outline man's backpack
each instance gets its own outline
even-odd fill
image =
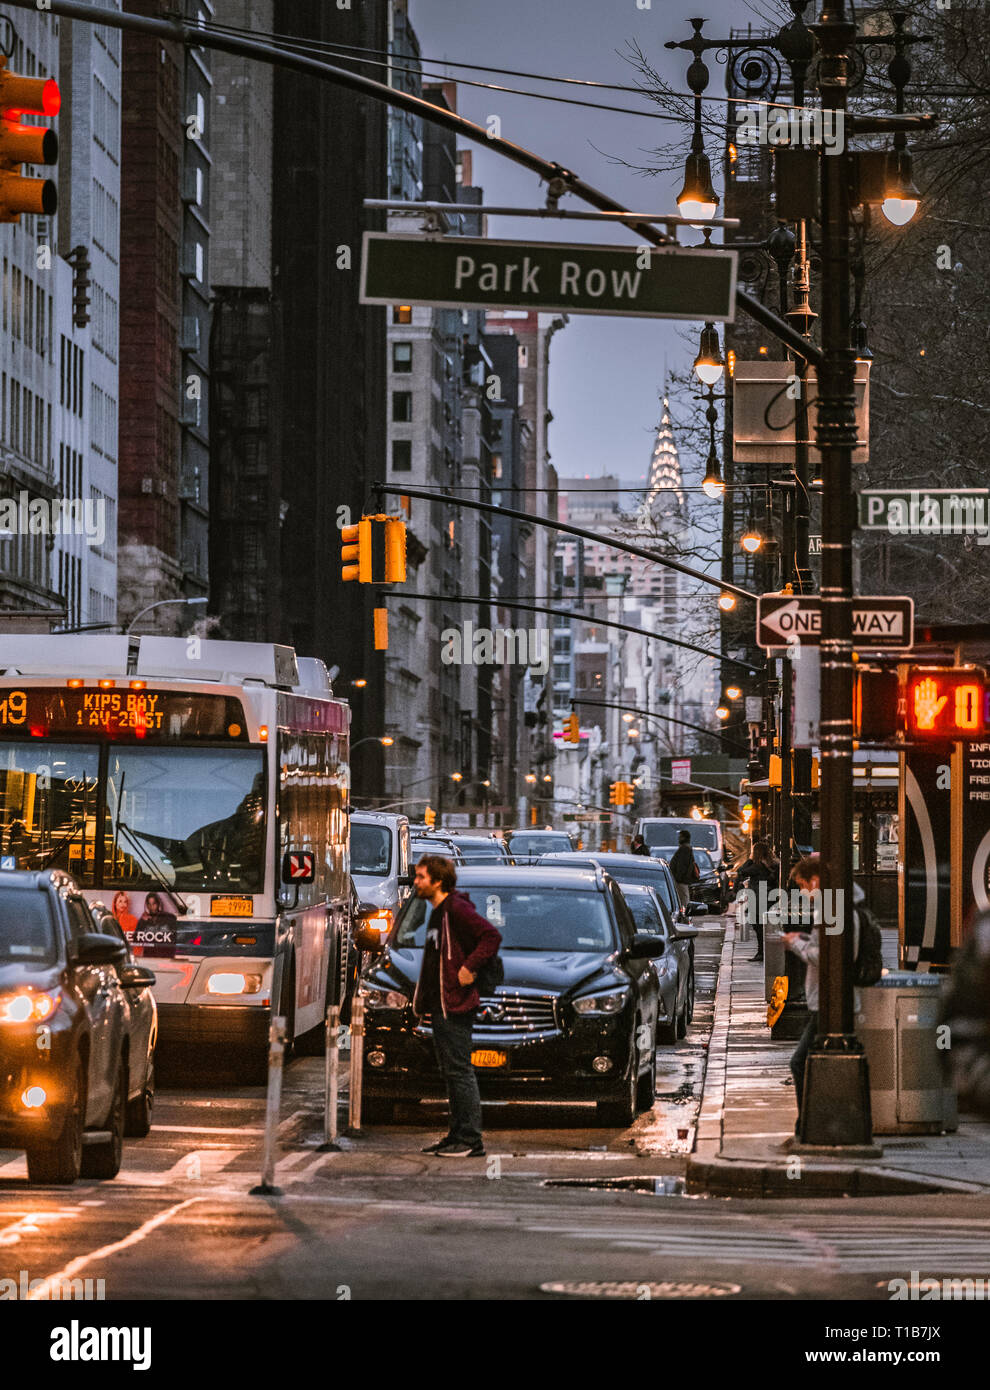
[[[480,996],[489,997],[493,995],[496,988],[504,982],[504,967],[500,955],[496,954],[480,964],[476,977],[475,984]]]
[[[874,985],[881,977],[883,968],[882,955],[882,938],[880,926],[873,912],[861,904],[855,910],[859,933],[859,942],[854,969],[854,985],[859,988]]]

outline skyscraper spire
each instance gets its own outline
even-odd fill
[[[647,490],[647,503],[651,510],[666,515],[676,514],[684,521],[685,496],[683,490],[683,476],[669,411],[669,400],[664,394],[662,419],[656,435],[649,471]]]

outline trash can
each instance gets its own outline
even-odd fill
[[[943,1054],[937,1046],[942,977],[934,974],[900,971],[887,973],[874,985],[860,990],[860,1007],[856,1016],[856,1031],[864,1046],[869,1065],[873,1133],[880,1134],[917,1134],[953,1131],[958,1127],[955,1093],[943,1067]]]

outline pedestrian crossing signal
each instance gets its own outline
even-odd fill
[[[986,673],[983,669],[971,666],[950,668],[938,667],[913,667],[908,670],[905,692],[906,731],[909,738],[945,740],[980,739],[987,731],[987,711]]]

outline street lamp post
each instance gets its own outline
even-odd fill
[[[180,605],[191,606],[208,604],[207,596],[199,596],[188,598],[176,598],[157,601],[140,610],[130,622],[125,631],[126,635],[130,635],[136,623],[146,614],[160,607],[170,605]]]
[[[852,826],[853,820],[852,749],[852,454],[857,438],[854,389],[855,353],[850,344],[850,296],[851,158],[847,149],[820,159],[822,254],[821,329],[824,358],[819,373],[818,442],[822,460],[823,496],[821,615],[821,801],[822,889],[832,893],[835,931],[819,930],[820,946],[818,1034],[808,1055],[798,1133],[802,1145],[869,1149],[872,1140],[868,1067],[865,1052],[854,1031],[852,975],[854,966]],[[823,109],[847,112],[849,72],[856,30],[845,0],[825,0],[816,32],[820,49],[819,84]]]

